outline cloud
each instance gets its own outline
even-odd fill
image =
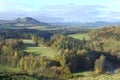
[[[35,18],[41,21],[50,22],[60,22],[58,21],[65,22],[82,22],[99,21],[112,21],[119,20],[120,18],[119,19],[120,13],[120,8],[118,7],[120,3],[120,1],[118,2],[113,2],[113,4],[111,3],[96,5],[78,5],[70,3],[69,4],[59,5],[49,5],[41,7],[36,7],[36,5],[34,6],[28,3],[29,4],[26,4],[22,2],[18,2],[14,0],[0,0],[0,19],[14,19],[19,17],[23,17],[27,16]],[[116,4],[117,6],[117,7],[115,6]]]
[[[14,19],[18,17],[23,17],[28,15],[28,13],[29,15],[31,11],[32,13],[35,9],[32,5],[23,3],[24,2],[21,2],[13,0],[0,0],[0,19],[4,19],[9,20]]]
[[[11,10],[15,10],[20,11],[18,10],[23,11],[30,11],[35,10],[34,6],[32,6],[32,5],[21,2],[12,0],[0,0],[0,12],[1,12],[5,11],[6,12]],[[3,11],[1,11],[1,10],[2,10]]]
[[[82,6],[80,5],[71,4],[67,5],[58,5],[43,7],[43,9],[41,9],[41,12],[44,12],[44,15],[42,16],[47,15],[48,18],[50,16],[54,18],[52,19],[55,19],[55,17],[61,20],[62,18],[63,23],[65,21],[74,22],[72,21],[77,22],[91,21],[91,19],[93,19],[98,16],[102,14],[103,12],[100,10],[98,9],[104,8],[104,6],[96,5],[86,5]],[[40,16],[39,14],[40,18],[42,18],[41,14]],[[39,13],[40,15],[40,12],[36,12]],[[54,21],[55,21],[55,20],[51,20]]]

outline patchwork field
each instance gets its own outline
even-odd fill
[[[90,40],[90,38],[87,33],[83,34],[72,34],[67,36],[72,37],[76,39],[83,40],[85,37],[86,40]]]
[[[25,40],[24,38],[23,43],[24,41],[24,47],[23,45],[22,50],[35,54],[40,54],[42,56],[47,56],[51,58],[53,58],[56,54],[57,53],[56,50],[52,49],[54,48],[48,47],[43,46],[45,45],[40,44],[40,46],[35,46],[33,41],[32,43],[32,40]]]

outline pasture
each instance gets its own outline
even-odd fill
[[[51,58],[54,58],[55,54],[56,56],[57,51],[50,47],[45,47],[44,45],[40,44],[40,46],[35,46],[33,41],[32,43],[32,40],[25,40],[24,38],[23,43],[24,41],[24,47],[23,45],[22,50],[26,51],[27,52],[39,55],[43,56],[47,56]]]
[[[31,26],[33,27],[28,27],[28,29],[32,29],[41,30],[63,30],[65,28],[61,27],[52,27],[40,26]]]
[[[87,33],[82,34],[84,33],[81,33],[77,34],[71,34],[67,36],[77,39],[82,40],[85,38],[85,40],[90,40],[90,38]]]
[[[83,72],[73,73],[70,78],[71,79],[66,79],[69,80],[120,80],[120,74],[108,74],[110,73],[104,74],[96,74],[92,71],[87,71]]]
[[[16,72],[21,72],[22,70],[23,69],[11,67],[6,65],[0,65],[0,72],[14,72],[18,73]]]

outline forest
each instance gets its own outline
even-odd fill
[[[120,27],[112,26],[111,27],[107,27],[96,29],[89,29],[83,30],[80,28],[70,28],[72,29],[66,28],[62,29],[50,30],[45,30],[25,29],[3,29],[5,28],[0,29],[0,80],[65,80],[74,79],[72,80],[79,78],[85,80],[84,78],[89,77],[89,76],[81,74],[81,73],[85,72],[89,72],[85,74],[90,74],[95,77],[102,75],[106,75],[119,74],[120,72],[120,64],[119,66],[120,58]],[[30,47],[36,50],[43,49],[47,51],[49,47],[49,49],[53,49],[55,53],[52,53],[51,50],[45,55],[41,55],[38,50],[38,54],[25,50],[29,47]],[[74,38],[76,35],[73,34],[77,34],[77,36],[85,35],[80,38]],[[47,55],[51,55],[55,57],[52,57]],[[70,35],[74,35],[75,36],[70,36]],[[27,41],[31,41],[30,43]],[[87,37],[84,36],[86,35]],[[26,42],[24,41],[27,40]]]

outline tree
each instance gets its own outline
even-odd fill
[[[10,54],[12,50],[11,47],[9,47],[5,45],[2,47],[2,53],[5,54]]]
[[[36,46],[40,45],[39,44],[36,40],[34,44],[36,45],[34,46]]]
[[[21,58],[19,63],[19,67],[23,69],[24,69],[24,58]]]
[[[38,40],[37,36],[35,35],[32,36],[32,41],[35,42]]]
[[[36,69],[37,65],[37,62],[35,60],[32,65],[33,70]]]
[[[17,66],[19,65],[17,65],[19,60],[18,51],[15,51],[13,59],[14,60],[14,64],[15,68]]]
[[[103,72],[104,70],[105,57],[104,55],[101,55],[100,58],[95,61],[95,73],[98,74]]]

